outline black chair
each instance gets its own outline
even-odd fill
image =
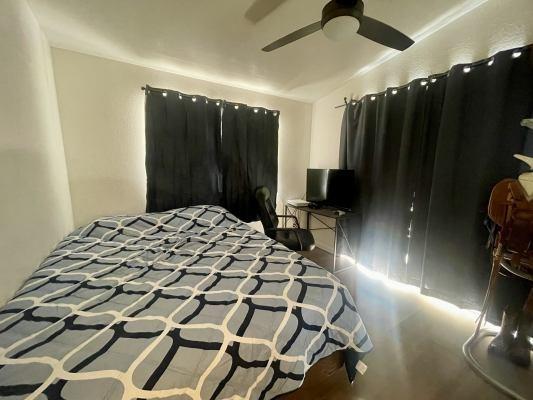
[[[305,229],[300,228],[297,218],[292,215],[277,215],[270,197],[270,192],[267,187],[263,186],[256,189],[255,196],[259,206],[260,219],[266,235],[271,238],[281,243],[293,251],[308,251],[313,250],[315,246],[314,239],[310,231]],[[298,228],[278,228],[279,220],[281,218],[293,218]]]

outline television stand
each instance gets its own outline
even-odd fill
[[[356,258],[345,231],[341,223],[344,220],[358,216],[360,214],[353,212],[320,205],[313,207],[311,205],[303,206],[296,206],[286,203],[284,211],[286,215],[292,215],[298,218],[298,212],[302,212],[306,213],[306,229],[310,231],[329,230],[334,233],[333,262],[333,272],[336,272],[336,265],[338,256],[337,251],[339,238],[345,242],[353,258]],[[317,220],[321,226],[317,228],[311,228],[310,225],[312,219]],[[334,224],[330,224],[324,219],[330,219],[334,220]],[[284,226],[286,229],[286,219],[284,219]]]

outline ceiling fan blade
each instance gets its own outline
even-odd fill
[[[358,34],[383,45],[402,51],[414,44],[413,40],[401,32],[390,26],[382,22],[366,16],[361,16],[360,21],[361,25],[358,31]]]
[[[258,22],[264,18],[287,0],[255,0],[253,4],[249,7],[245,14],[245,18],[254,23]]]
[[[320,30],[321,30],[321,21],[319,21],[314,23],[293,32],[279,39],[268,45],[261,50],[268,52],[277,49]]]

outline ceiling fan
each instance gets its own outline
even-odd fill
[[[270,52],[318,31],[322,30],[327,37],[333,40],[340,40],[349,39],[358,34],[382,45],[402,51],[411,46],[415,42],[404,34],[389,25],[364,15],[364,4],[362,0],[331,0],[323,7],[321,20],[304,27],[281,38],[261,49],[266,52]],[[256,0],[246,13],[246,17],[253,22],[257,22],[280,5],[284,0]]]

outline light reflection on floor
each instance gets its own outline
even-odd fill
[[[369,278],[382,281],[389,289],[419,295],[422,301],[426,301],[436,307],[441,311],[470,319],[476,322],[480,316],[480,312],[477,310],[462,309],[453,304],[437,298],[423,295],[418,287],[389,279],[386,275],[375,271],[359,263],[356,263],[354,259],[345,255],[341,255],[341,259],[345,262],[345,265],[337,270],[337,273],[341,273],[355,267],[363,274]],[[486,329],[495,330],[495,331],[499,330],[499,326],[486,322],[484,326]]]
[[[462,345],[473,332],[478,312],[461,309],[449,303],[420,294],[418,288],[389,280],[384,276],[355,263],[344,257],[337,265],[336,275],[350,290],[356,301],[358,308],[376,349],[367,356],[368,371],[351,387],[345,385],[341,375],[337,389],[327,389],[327,393],[318,397],[326,399],[425,399],[437,400],[444,399],[507,399],[504,395],[489,385],[474,373],[463,358]],[[332,255],[321,250],[302,254],[330,271],[332,264]]]

